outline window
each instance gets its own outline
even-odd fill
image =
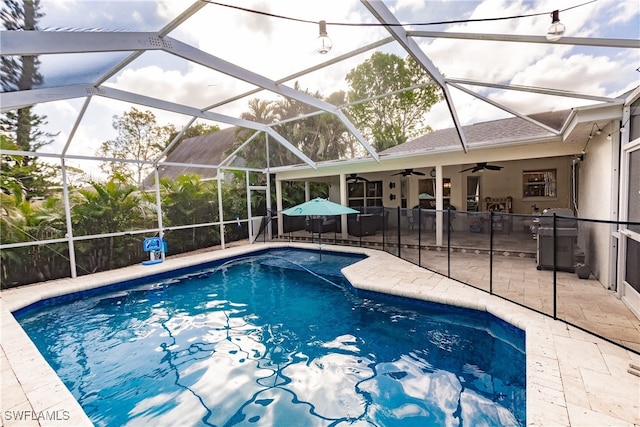
[[[435,187],[436,183],[436,179],[421,179],[418,181],[419,199],[421,208],[432,209],[436,209]],[[450,178],[443,178],[443,208],[447,209],[450,205],[451,188],[452,186]]]
[[[349,207],[356,208],[368,206],[383,206],[382,191],[382,181],[372,181],[370,182],[361,182],[349,183],[348,191],[349,197]]]
[[[557,169],[546,169],[548,170],[524,171],[523,174],[523,198],[553,198],[557,197],[556,189],[557,177]]]
[[[634,222],[640,222],[640,149],[637,149],[629,153],[629,176],[627,202],[628,206],[627,221]],[[640,234],[640,226],[634,225],[629,225],[628,228]]]
[[[467,176],[467,185],[466,210],[469,212],[477,212],[480,204],[480,180],[478,176],[469,175],[471,176]]]

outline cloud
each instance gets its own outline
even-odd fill
[[[582,48],[559,45],[513,43],[442,39],[416,39],[432,61],[447,77],[468,79],[494,83],[565,89],[581,93],[605,96],[615,95],[638,84],[637,51]],[[218,58],[274,80],[313,66],[389,35],[385,28],[329,26],[328,31],[334,46],[329,54],[323,56],[314,51],[319,28],[314,24],[295,22],[253,14],[211,4],[207,4],[168,36],[193,45]],[[254,88],[240,78],[234,78],[164,53],[148,52],[110,80],[109,84],[121,89],[199,108],[203,108]],[[141,1],[137,2],[52,0],[42,4],[46,9],[45,26],[77,28],[79,21],[86,28],[133,29],[140,31],[158,30],[184,11],[188,4],[178,1]],[[553,1],[524,1],[490,0],[473,2],[398,0],[386,2],[402,22],[507,16],[551,11],[559,6]],[[595,3],[562,12],[560,17],[570,36],[638,38],[640,6],[636,0],[601,0]],[[341,22],[376,22],[359,1],[342,1],[246,0],[235,4],[276,14],[314,21]],[[84,152],[112,136],[111,117],[127,111],[131,105],[94,97],[74,139],[74,151]],[[497,102],[527,113],[583,105],[586,101],[511,91],[474,87],[473,89]],[[534,35],[543,35],[550,23],[550,16],[545,12],[541,16],[519,19],[450,25],[448,31]],[[346,88],[344,77],[347,72],[369,57],[372,51],[296,79],[302,88],[325,95]],[[468,95],[452,90],[457,112],[463,124],[503,117],[504,112]],[[62,135],[68,135],[74,120],[72,109],[78,112],[81,104],[70,103],[68,108],[53,102],[47,113],[52,123],[59,120],[66,126],[56,145],[65,144]],[[451,127],[452,123],[448,109],[443,102],[429,113],[429,122],[434,128]],[[214,110],[235,117],[247,109],[247,98]],[[188,119],[183,116],[154,110],[160,125],[171,121],[180,128]],[[81,71],[86,74],[101,71],[103,65],[109,65],[105,55],[99,55],[100,66]],[[390,44],[380,50],[407,56],[396,44]],[[254,96],[273,99],[274,95],[264,91]]]
[[[433,61],[447,77],[468,79],[488,83],[520,85],[534,87],[566,90],[577,93],[601,96],[616,96],[624,89],[638,85],[638,77],[629,72],[637,60],[637,55],[609,55],[611,50],[572,47],[563,45],[497,42],[468,40],[438,39],[434,41],[422,41],[421,45]],[[526,114],[549,110],[556,110],[594,103],[585,100],[514,91],[491,89],[475,86],[473,90],[501,104]],[[638,7],[632,7],[633,12],[629,11],[628,3],[623,8],[618,4],[623,2],[605,2],[608,4],[574,9],[561,15],[561,19],[577,37],[601,37],[607,30],[604,23],[594,19],[605,8],[625,9],[632,15],[638,16]],[[462,24],[451,27],[451,31],[508,34],[534,35],[545,30],[549,24],[547,15],[539,17],[494,22],[489,29],[486,23],[476,23]],[[524,14],[538,12],[551,3],[536,4],[535,10],[527,8],[530,3],[519,2],[493,1],[480,3],[469,17],[475,18]],[[458,94],[455,104],[462,122],[473,122],[498,118],[503,112],[480,101],[469,98],[461,98]]]

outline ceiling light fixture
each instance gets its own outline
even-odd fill
[[[560,22],[559,17],[559,10],[556,10],[551,13],[552,19],[552,23],[547,32],[546,36],[547,40],[554,42],[560,40],[564,34],[565,30],[565,25]]]
[[[326,54],[331,50],[332,46],[332,42],[327,33],[326,26],[326,21],[322,20],[319,23],[319,33],[317,45],[318,45],[317,50],[320,54]]]

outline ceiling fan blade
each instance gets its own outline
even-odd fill
[[[362,177],[357,176],[357,174],[353,173],[346,178],[347,181],[357,182],[356,183],[360,181],[369,182],[371,182],[367,179]]]
[[[399,173],[391,174],[391,176],[403,175],[406,173],[404,172],[397,172]]]
[[[473,172],[476,172],[476,166],[472,167],[459,171],[459,173],[462,173],[468,171],[473,170]]]
[[[424,176],[425,174],[425,173],[418,171],[413,171],[412,173],[415,175]]]
[[[502,166],[494,165],[486,165],[485,168],[489,170],[501,170],[503,168]]]

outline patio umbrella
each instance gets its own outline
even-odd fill
[[[312,217],[317,216],[334,216],[338,215],[359,213],[359,211],[321,198],[316,198],[311,200],[287,209],[283,210],[282,213],[289,216],[308,216]],[[321,246],[321,233],[319,233],[319,240]],[[321,255],[321,247],[320,249],[320,257]]]

